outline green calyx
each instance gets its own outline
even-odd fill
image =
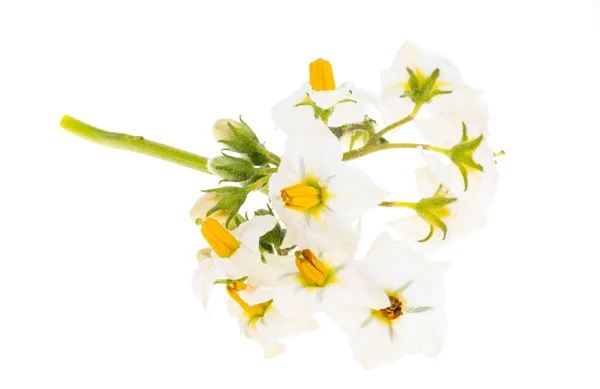
[[[278,222],[273,229],[260,237],[259,242],[259,249],[261,256],[262,263],[267,263],[264,253],[275,254],[282,256],[288,255],[295,246],[287,248],[283,248],[282,245],[286,235],[286,229],[283,228],[279,222]],[[268,204],[266,209],[259,209],[254,212],[255,216],[274,215],[272,208]]]
[[[250,179],[256,175],[256,170],[252,163],[245,159],[231,156],[223,154],[222,156],[216,157],[210,160],[209,165],[212,171],[219,176],[223,178],[222,182],[243,182]]]
[[[448,155],[452,162],[456,165],[460,172],[464,183],[464,191],[467,191],[469,183],[468,180],[469,172],[475,171],[484,172],[484,168],[474,160],[473,155],[475,151],[479,148],[483,140],[483,134],[470,140],[467,135],[467,128],[464,122],[462,124],[462,135],[460,143],[451,148]]]
[[[295,105],[295,107],[304,106],[309,106],[313,108],[314,114],[315,119],[320,119],[326,124],[328,123],[329,119],[334,112],[335,108],[338,104],[347,103],[356,103],[356,101],[351,99],[344,99],[339,101],[334,105],[330,107],[325,109],[320,107],[312,100],[308,94],[307,94],[306,98],[301,102]]]
[[[428,76],[424,75],[420,69],[413,70],[407,67],[407,71],[409,75],[409,79],[405,87],[405,92],[400,98],[408,97],[416,104],[423,104],[428,103],[437,95],[453,93],[452,91],[440,89],[441,83],[437,81],[440,74],[440,70],[436,69]]]
[[[243,186],[228,186],[204,190],[205,193],[215,193],[220,195],[217,204],[206,213],[207,217],[219,211],[224,211],[229,215],[225,223],[225,228],[230,228],[230,223],[235,219],[238,225],[245,220],[238,213],[240,209],[245,202],[249,194],[253,191],[265,191],[272,172],[261,172],[246,182],[245,181]]]
[[[445,219],[452,216],[452,212],[448,206],[456,201],[458,198],[448,197],[447,198],[448,192],[441,184],[435,194],[431,197],[422,199],[413,206],[414,209],[419,217],[420,217],[429,224],[430,228],[428,235],[418,242],[425,242],[431,239],[436,229],[439,229],[443,235],[442,239],[445,239],[447,235],[447,226],[443,219]]]
[[[258,137],[246,122],[245,123],[240,116],[239,121],[229,120],[219,120],[214,126],[219,130],[213,132],[217,141],[226,146],[223,150],[237,153],[249,161],[256,166],[260,166],[270,163],[278,164],[277,158],[269,153],[259,141]]]

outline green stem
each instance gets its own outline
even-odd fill
[[[269,174],[276,173],[278,169],[276,168],[266,168],[262,169],[256,169],[255,172],[257,174]]]
[[[398,121],[391,124],[384,128],[375,135],[379,138],[380,138],[387,132],[413,120],[419,111],[422,105],[422,103],[416,103],[413,110],[409,115],[402,119]]]
[[[105,131],[92,126],[67,115],[61,119],[60,125],[66,130],[89,141],[108,147],[118,149],[122,149],[148,155],[197,170],[208,174],[212,174],[208,169],[208,158],[169,146],[144,139],[143,137]]]
[[[270,159],[273,164],[277,166],[279,166],[281,162],[281,161],[280,157],[270,151],[266,148],[264,146],[260,145],[259,147],[261,152]]]
[[[249,192],[257,190],[261,188],[266,184],[267,184],[270,178],[270,175],[265,175],[267,176],[263,177],[252,184],[246,188],[248,192],[249,194]]]
[[[358,158],[378,151],[390,149],[415,149],[420,147],[426,150],[437,152],[446,155],[450,155],[450,150],[430,145],[425,144],[405,143],[387,143],[383,144],[368,144],[358,149],[349,151],[344,153],[343,160],[346,161]]]
[[[414,209],[416,209],[417,203],[409,202],[402,202],[397,201],[393,202],[382,202],[377,206],[388,207],[404,207]]]

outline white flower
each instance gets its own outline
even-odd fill
[[[305,84],[290,96],[276,105],[272,111],[272,117],[277,127],[289,134],[305,134],[307,130],[306,122],[313,118],[317,118],[329,126],[336,127],[351,123],[362,122],[371,105],[375,105],[375,99],[366,92],[356,89],[353,85],[346,83],[336,87],[331,66],[328,61],[319,59],[310,64],[310,83]]]
[[[348,252],[353,252],[357,246],[357,236],[349,225],[355,221],[365,212],[377,206],[387,194],[384,190],[375,185],[367,175],[343,162],[341,145],[333,135],[323,132],[321,137],[301,136],[289,136],[284,154],[277,173],[272,175],[269,184],[269,195],[277,213],[283,221],[287,229],[285,247],[289,247],[288,243],[301,245],[316,244],[320,247],[336,248],[332,246],[344,247]],[[313,121],[313,125],[323,128],[324,124]]]
[[[264,350],[265,357],[270,358],[280,354],[285,350],[281,340],[300,333],[319,329],[317,324],[312,317],[285,317],[278,311],[273,288],[261,288],[256,290],[242,282],[233,282],[226,286],[227,291],[231,298],[227,304],[230,314],[237,318],[243,335],[260,343]]]
[[[468,142],[476,145],[476,147],[466,159],[462,157],[457,158],[456,162],[452,163],[433,155],[423,154],[424,158],[434,174],[437,176],[437,180],[447,188],[462,201],[474,207],[478,208],[481,213],[487,211],[493,202],[499,177],[499,173],[497,168],[495,159],[496,155],[483,138],[478,143],[477,138],[466,137],[463,143]],[[464,163],[469,157],[473,162]],[[466,127],[464,127],[466,134]]]
[[[464,86],[461,76],[455,66],[445,58],[435,53],[420,48],[410,42],[406,42],[399,50],[390,68],[383,73],[382,79],[383,87],[381,97],[384,109],[384,120],[387,125],[402,119],[411,113],[416,103],[424,104],[423,108],[435,111],[437,105],[446,105],[450,104],[459,97],[455,97],[454,91]],[[436,69],[439,73],[436,78]],[[426,83],[429,78],[430,84]]]
[[[456,88],[452,93],[452,99],[441,99],[439,103],[432,106],[430,110],[431,114],[429,117],[417,117],[414,122],[424,139],[437,146],[446,148],[451,147],[459,143],[462,137],[462,122],[466,125],[468,138],[476,138],[482,134],[488,138],[487,124],[489,117],[487,111],[487,107],[483,98],[483,92],[466,86],[462,86]]]
[[[348,338],[356,360],[368,368],[391,362],[407,354],[421,353],[433,357],[441,351],[446,330],[445,315],[443,310],[444,296],[443,280],[448,264],[444,262],[430,262],[416,254],[401,243],[392,240],[388,234],[384,233],[377,238],[367,256],[365,262],[375,266],[378,272],[378,288],[388,296],[388,303],[384,309],[373,306],[340,306],[327,311],[330,317],[343,329],[348,333]]]
[[[247,277],[247,283],[253,287],[267,283],[273,283],[275,269],[268,267],[262,262],[259,247],[259,238],[275,227],[276,220],[273,216],[256,216],[230,232],[214,219],[210,217],[204,220],[201,229],[202,234],[211,247],[210,256],[204,249],[199,252],[199,266],[193,277],[193,284],[194,292],[201,300],[206,308],[214,282],[220,279],[226,279],[237,280]]]
[[[389,222],[388,226],[402,236],[405,242],[415,249],[424,250],[432,250],[437,248],[445,241],[450,241],[465,235],[474,230],[481,227],[485,224],[485,218],[482,211],[458,197],[443,184],[435,173],[428,166],[415,171],[416,180],[419,194],[422,198],[418,203],[407,203],[408,207],[413,209],[417,214],[412,216],[405,217]]]
[[[306,248],[295,252],[295,260],[290,260],[289,266],[283,268],[280,283],[276,288],[276,299],[279,309],[286,317],[309,316],[338,304],[362,304],[381,308],[386,306],[388,300],[386,295],[375,287],[365,263],[361,261],[353,261],[348,254],[341,252],[323,252]]]

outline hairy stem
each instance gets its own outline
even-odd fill
[[[387,143],[383,144],[368,144],[358,149],[349,151],[344,153],[343,160],[346,161],[358,158],[378,151],[390,149],[410,149],[423,148],[421,149],[437,152],[445,155],[449,155],[450,150],[430,145],[425,144],[407,143]]]
[[[275,154],[270,151],[266,148],[264,146],[260,145],[260,151],[266,156],[267,156],[274,165],[279,166],[281,162],[281,158]]]
[[[416,103],[413,110],[409,115],[402,119],[387,126],[377,133],[376,136],[380,138],[385,134],[393,129],[394,129],[400,126],[413,120],[416,116],[420,109],[422,105],[422,103]]]
[[[105,131],[92,126],[65,114],[60,123],[61,127],[73,134],[95,143],[112,148],[126,150],[148,155],[197,170],[208,174],[212,174],[207,168],[208,158],[169,146],[144,139],[143,137]]]

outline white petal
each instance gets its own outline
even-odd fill
[[[206,309],[211,295],[214,283],[216,280],[224,277],[222,270],[216,265],[213,259],[210,258],[200,261],[198,267],[194,273],[192,279],[192,287],[194,295],[201,300],[204,308]]]
[[[374,184],[372,180],[363,172],[356,168],[347,165],[340,168],[330,182],[327,188],[328,192],[331,193],[331,198],[327,202],[327,206],[343,220],[347,222],[352,222],[369,210],[376,208],[379,203],[388,196],[388,192]]]
[[[262,216],[254,216],[248,221],[244,223],[234,231],[234,235],[238,234],[241,244],[248,248],[250,250],[259,255],[259,241],[261,237],[274,228],[277,221],[272,215],[264,215]]]

